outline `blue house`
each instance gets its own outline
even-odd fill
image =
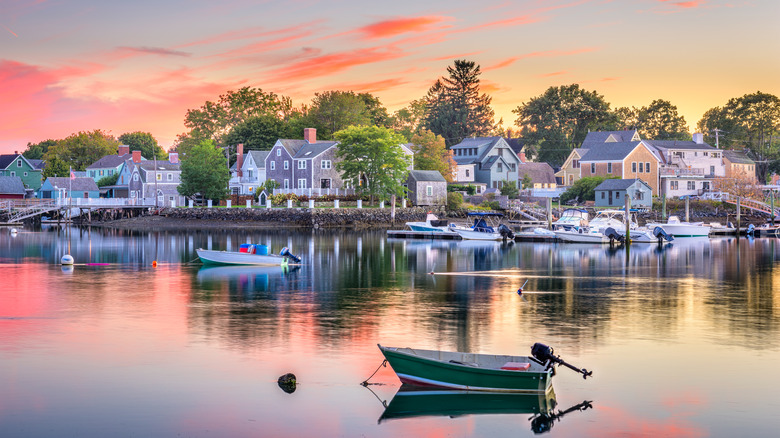
[[[632,208],[652,208],[652,189],[647,183],[640,179],[607,179],[594,189],[595,193],[595,206],[600,207],[621,207],[625,206],[625,194],[629,195]]]
[[[45,180],[39,192],[39,198],[48,199],[69,198],[67,197],[78,198],[99,198],[99,188],[93,179],[89,177],[78,177],[74,178],[60,177],[50,177]]]

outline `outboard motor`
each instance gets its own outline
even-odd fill
[[[300,258],[292,254],[287,247],[283,247],[281,251],[280,252],[280,256],[285,257],[295,262],[295,263],[299,263],[301,260]]]
[[[749,236],[753,236],[755,232],[755,227],[753,224],[749,224],[747,228],[746,233]]]
[[[553,348],[541,343],[536,343],[531,347],[532,356],[541,364],[547,364],[548,369],[552,367],[555,364],[563,365],[570,369],[582,374],[584,379],[592,375],[592,371],[588,371],[585,369],[580,369],[566,362],[554,354]]]
[[[498,231],[501,235],[503,239],[514,239],[514,234],[510,228],[503,224],[498,225]]]
[[[656,226],[653,230],[653,234],[658,240],[659,244],[662,243],[662,240],[665,239],[668,241],[670,241],[674,240],[674,237],[665,232],[665,231],[662,227],[658,226]]]
[[[623,243],[626,237],[622,235],[617,232],[614,228],[610,227],[609,227],[604,230],[603,234],[609,238],[611,243],[615,241],[617,241],[621,243]]]

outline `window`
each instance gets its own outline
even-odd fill
[[[17,161],[17,167],[22,167],[22,161],[21,159]]]
[[[162,181],[162,173],[161,175],[158,171],[156,174],[156,180],[158,181]]]
[[[636,162],[632,162],[632,171],[633,173],[637,173],[637,164]]]
[[[111,176],[113,175],[113,169],[109,169],[108,171],[108,175]]]
[[[270,170],[275,170],[275,163],[276,162],[272,161],[270,163]]]
[[[466,178],[469,178],[470,176],[470,171],[471,170],[467,169],[466,168],[465,173]]]
[[[639,173],[643,173],[643,167],[642,163],[639,163]]]
[[[139,180],[139,177],[137,173],[133,174],[133,181],[137,181],[136,182]]]
[[[279,157],[281,156],[281,150],[279,147],[276,152],[276,156]]]
[[[688,181],[687,184],[687,189],[690,190],[695,190],[695,181]]]
[[[329,179],[321,179],[320,186],[321,189],[329,189],[331,186],[331,180]]]
[[[513,173],[516,169],[516,165],[517,164],[513,163],[508,164],[510,165],[510,169]]]
[[[169,173],[167,175],[167,181],[173,181],[173,174]]]
[[[497,171],[499,172],[503,172],[503,168],[502,163],[498,163],[497,167]]]
[[[605,199],[605,191],[601,191],[601,199]]]
[[[289,179],[284,179],[284,183],[283,188],[285,189],[289,189]]]
[[[24,175],[25,177],[28,176],[28,172],[24,172]]]
[[[595,163],[591,163],[591,174],[595,174]]]
[[[607,163],[607,173],[611,174],[612,172],[612,163]]]
[[[290,161],[286,160],[284,162],[284,170],[288,170],[289,168],[289,162]]]
[[[321,169],[330,169],[331,167],[331,161],[329,160],[322,160],[321,163]]]
[[[90,173],[90,177],[95,177],[95,172],[94,170],[89,172]]]
[[[306,179],[302,178],[300,179],[298,179],[298,188],[301,189],[305,189],[306,187]]]
[[[306,161],[304,160],[299,160],[298,163],[298,169],[306,169]]]
[[[104,174],[104,170],[100,170],[99,172],[99,176],[103,176]]]
[[[433,187],[429,185],[427,186],[426,187],[426,195],[428,196],[432,196],[433,194]]]
[[[714,175],[715,171],[715,166],[713,165],[711,166],[710,167],[710,175]]]
[[[673,190],[677,190],[678,188],[678,181],[670,181],[670,189]]]
[[[578,168],[580,167],[579,162],[578,160],[573,160],[572,163],[572,168]]]
[[[16,175],[15,171],[11,171],[10,174],[10,176],[14,176]]]

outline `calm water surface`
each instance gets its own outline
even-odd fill
[[[0,228],[0,437],[250,436],[536,436],[631,436],[718,437],[775,435],[780,428],[780,376],[780,241],[773,239],[680,239],[661,249],[653,246],[612,249],[600,246],[532,243],[515,244],[392,240],[380,232],[245,232],[237,231],[125,232],[73,229],[70,236],[54,228],[15,235]],[[541,426],[532,419],[542,400],[525,396],[493,400],[470,396],[395,397],[400,385],[390,367],[380,369],[368,389],[359,385],[383,362],[376,344],[490,353],[527,354],[535,341],[551,344],[566,361],[595,371],[588,381],[563,368],[554,379],[555,413],[565,413]],[[290,268],[204,268],[192,263],[196,248],[233,249],[248,241],[268,244],[277,253],[284,245],[303,258],[303,266]],[[288,395],[275,382],[287,371],[298,375],[299,387]],[[69,247],[77,263],[104,263],[108,265],[64,268],[57,264]],[[585,401],[593,402],[590,408],[566,410]],[[528,279],[523,298],[514,292]]]

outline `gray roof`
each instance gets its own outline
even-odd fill
[[[25,157],[21,154],[4,154],[0,155],[0,169],[5,169],[15,161],[17,157],[21,156],[23,160],[25,160],[32,168],[36,168],[34,164],[33,164]]]
[[[551,184],[556,182],[554,172],[551,166],[545,162],[527,162],[518,164],[518,177],[521,181],[527,173],[533,182],[534,183],[544,183]]]
[[[20,177],[16,176],[0,176],[0,194],[10,194],[25,195],[25,187]]]
[[[595,145],[587,150],[587,152],[581,158],[580,162],[611,161],[621,161],[639,145],[642,141],[634,141],[630,142],[603,143],[597,146]]]
[[[309,144],[308,141],[299,139],[278,139],[278,140],[291,156],[295,156],[296,153],[305,145]]]
[[[631,142],[633,138],[637,135],[637,130],[627,130],[623,131],[597,131],[589,132],[583,142],[581,148],[589,148],[595,144],[602,144],[607,142],[607,140],[611,140],[611,142]]]
[[[92,178],[86,177],[77,177],[73,179],[66,177],[50,177],[46,180],[54,187],[64,188],[69,190],[86,191],[98,191],[99,189],[96,183]]]
[[[645,144],[646,143],[650,145],[659,149],[677,149],[700,150],[714,150],[717,149],[705,143],[697,143],[693,141],[667,140],[645,140]]]
[[[37,170],[41,170],[45,168],[45,164],[44,160],[38,159],[28,159],[28,160],[33,167]]]
[[[128,158],[132,158],[132,154],[128,153],[129,154],[118,155],[116,154],[104,156],[86,168],[89,169],[114,168],[116,168],[119,166]]]
[[[306,159],[315,157],[319,155],[329,148],[339,143],[335,141],[325,141],[321,142],[317,142],[312,144],[306,143],[300,147],[296,153],[292,156],[297,159]]]
[[[170,161],[154,160],[147,160],[137,164],[138,167],[146,171],[155,171],[155,169],[159,171],[180,171],[180,163],[170,163]]]
[[[265,160],[268,155],[271,151],[257,151],[253,150],[248,152],[252,157],[254,161],[258,168],[265,168]]]
[[[640,179],[606,179],[593,190],[625,190],[637,182],[649,187],[649,185],[644,181]]]
[[[744,152],[740,151],[728,150],[723,150],[723,156],[733,163],[744,164],[755,164],[755,162],[747,156]]]
[[[408,176],[416,181],[430,181],[446,182],[446,180],[439,171],[431,170],[411,170]]]

